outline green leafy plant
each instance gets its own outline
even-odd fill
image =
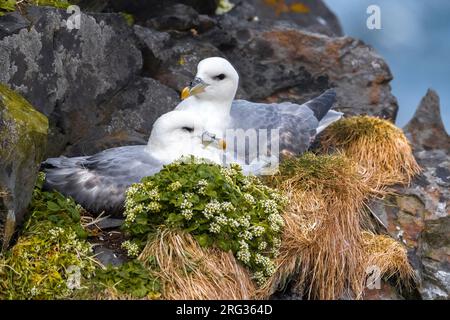
[[[76,287],[70,288],[69,283],[72,270],[78,270],[80,280],[87,279],[93,275],[95,268],[91,245],[85,240],[87,234],[80,222],[81,207],[72,200],[56,192],[45,192],[41,190],[45,175],[40,174],[30,208],[31,213],[17,242],[10,250],[0,257],[0,299],[47,299],[68,298]]]
[[[141,183],[132,185],[127,191],[124,230],[131,236],[131,240],[123,245],[132,256],[137,256],[147,241],[149,235],[154,234],[158,227],[163,226],[190,232],[202,247],[215,246],[225,251],[232,251],[235,256],[252,271],[257,282],[261,284],[275,272],[273,259],[277,254],[281,242],[280,238],[284,222],[280,214],[287,202],[286,198],[274,190],[262,184],[258,178],[244,175],[240,167],[236,165],[226,168],[199,160],[192,157],[166,166],[157,174],[143,179]]]
[[[103,293],[108,297],[122,299],[120,298],[147,299],[157,299],[160,297],[161,287],[160,282],[152,275],[151,270],[143,265],[139,260],[132,260],[120,266],[110,266],[104,270],[98,269],[89,287],[90,294],[87,296],[90,297]]]

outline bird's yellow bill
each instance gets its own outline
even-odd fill
[[[188,98],[191,94],[190,91],[191,91],[189,87],[186,87],[182,90],[181,95],[181,99],[184,100]]]
[[[218,145],[220,149],[225,150],[227,146],[226,141],[224,139],[220,139],[218,142]]]

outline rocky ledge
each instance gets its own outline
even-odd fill
[[[46,156],[90,154],[114,146],[145,143],[157,117],[173,108],[179,101],[179,92],[193,77],[197,63],[206,56],[223,56],[233,62],[240,73],[241,81],[238,97],[259,101],[291,101],[301,103],[331,87],[336,88],[338,99],[337,108],[349,115],[367,114],[395,120],[398,106],[389,84],[392,78],[388,65],[371,47],[356,39],[343,36],[338,20],[322,1],[313,0],[303,1],[301,7],[297,1],[232,1],[235,5],[228,13],[216,15],[217,4],[216,0],[200,1],[192,0],[148,1],[101,1],[79,0],[82,11],[80,29],[69,30],[66,23],[70,15],[64,10],[47,7],[28,7],[23,13],[13,12],[0,16],[0,77],[2,97],[14,95],[10,89],[22,95],[38,112],[32,110],[29,104],[20,98],[22,112],[32,115],[23,121],[36,124],[23,126],[22,120],[9,117],[11,109],[0,99],[0,141],[2,157],[0,164],[0,215],[5,221],[9,208],[15,209],[19,221],[30,198],[38,163]],[[414,118],[405,129],[415,149],[415,154],[423,169],[423,174],[407,188],[397,188],[398,194],[373,204],[372,208],[392,235],[403,241],[410,251],[410,257],[419,277],[418,290],[412,296],[427,299],[448,299],[450,282],[449,260],[450,166],[450,140],[440,120],[438,96],[431,90],[423,100]],[[404,298],[388,283],[373,298]],[[41,113],[49,119],[48,146],[45,150],[47,123]],[[18,142],[27,144],[22,149]]]

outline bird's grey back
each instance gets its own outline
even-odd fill
[[[108,149],[92,156],[71,158],[61,157],[48,159],[42,164],[42,168],[46,174],[44,188],[48,190],[56,190],[72,198],[88,210],[94,213],[99,213],[104,210],[109,214],[121,213],[123,209],[124,198],[126,189],[132,184],[138,182],[144,177],[157,173],[163,167],[161,163],[146,152],[144,144],[137,146],[130,146]]]

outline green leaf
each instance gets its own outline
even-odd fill
[[[49,202],[48,200],[47,205],[48,210],[55,212],[60,210],[60,206],[54,202],[50,201]]]

